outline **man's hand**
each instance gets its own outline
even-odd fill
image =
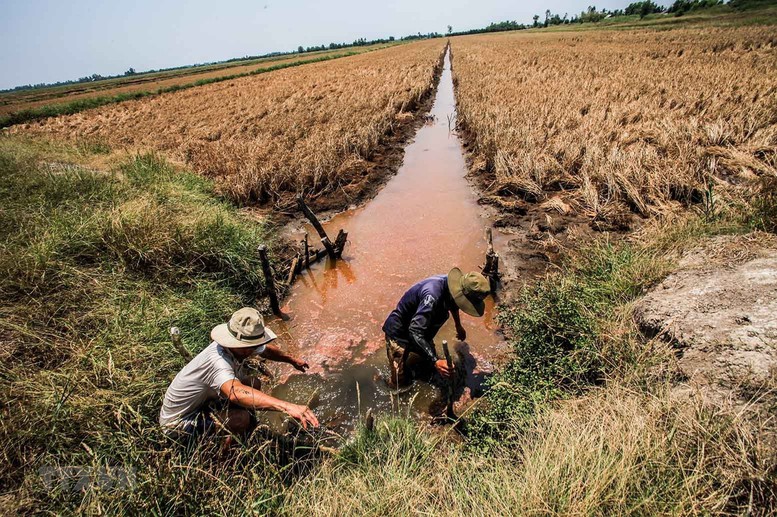
[[[309,364],[305,361],[302,359],[295,359],[292,363],[293,367],[299,371],[304,373],[305,372],[309,369]]]
[[[442,377],[446,379],[450,377],[453,372],[453,366],[450,370],[445,359],[440,359],[435,362],[435,368]]]
[[[303,429],[307,429],[308,425],[315,427],[319,427],[319,422],[313,412],[308,407],[289,403],[288,405],[284,410],[287,414],[298,421],[302,425]]]
[[[459,325],[456,326],[456,335],[458,340],[462,341],[466,340],[467,335],[466,331],[463,327],[463,326],[459,324]]]

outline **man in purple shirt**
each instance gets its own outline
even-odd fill
[[[411,287],[402,297],[397,306],[389,315],[382,328],[386,336],[387,353],[391,374],[389,384],[394,388],[407,385],[410,380],[406,372],[406,364],[410,353],[418,354],[425,362],[433,365],[436,371],[444,378],[450,377],[451,373],[445,360],[438,357],[433,340],[439,330],[451,315],[456,326],[457,336],[460,340],[466,339],[466,332],[462,326],[459,316],[459,309],[474,317],[481,317],[484,312],[484,299],[490,292],[490,282],[480,273],[472,272],[465,275],[459,268],[454,268],[446,275],[437,275],[421,281]]]

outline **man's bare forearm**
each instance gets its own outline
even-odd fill
[[[237,381],[230,381],[222,386],[221,392],[233,403],[248,409],[262,410],[281,411],[286,412],[290,404]]]
[[[260,354],[262,357],[273,361],[289,363],[290,364],[295,364],[296,359],[282,351],[276,346],[271,344],[267,344],[264,351]]]

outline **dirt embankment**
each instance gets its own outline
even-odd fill
[[[737,405],[753,400],[774,403],[773,391],[777,384],[777,236],[758,232],[742,236],[723,236],[712,239],[701,246],[686,252],[680,261],[678,269],[638,302],[635,317],[647,335],[658,336],[672,343],[676,351],[677,366],[682,382],[678,392],[697,391],[711,401]]]

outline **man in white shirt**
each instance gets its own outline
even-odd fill
[[[167,429],[191,436],[213,432],[215,420],[231,433],[244,434],[250,429],[252,416],[249,410],[265,410],[282,411],[299,421],[303,428],[319,426],[318,420],[309,408],[278,399],[259,390],[258,383],[243,373],[243,361],[255,354],[270,360],[289,363],[303,373],[310,367],[304,360],[291,357],[270,343],[277,337],[269,328],[265,327],[261,314],[254,309],[246,307],[234,313],[229,322],[215,327],[211,332],[212,343],[187,364],[176,376],[166,391],[159,418],[160,424]]]

